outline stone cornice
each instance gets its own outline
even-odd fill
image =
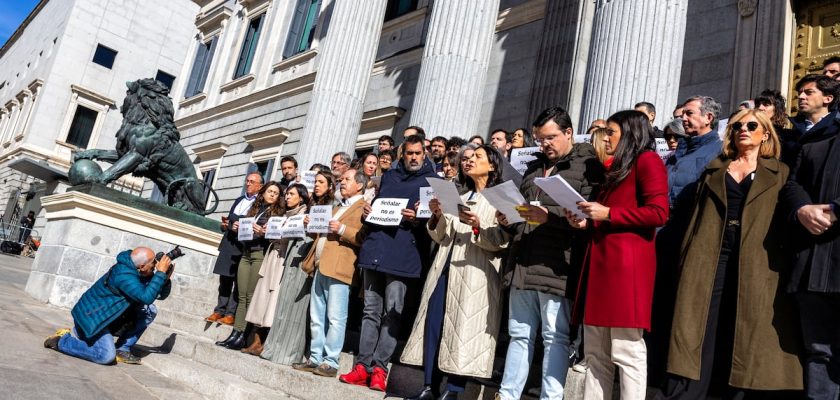
[[[73,84],[71,84],[70,87],[72,92],[80,96],[99,104],[109,107],[115,107],[117,102],[107,97],[92,90]]]
[[[28,85],[28,89],[33,92],[37,92],[43,85],[44,81],[40,79],[35,79]]]
[[[373,65],[371,71],[371,76],[381,75],[387,72],[392,71],[414,65],[419,64],[422,60],[424,48],[422,47],[418,47],[395,55],[376,62]]]
[[[204,93],[200,93],[195,95],[188,98],[181,100],[178,105],[180,109],[200,102],[206,99],[207,95]]]
[[[546,1],[553,1],[551,0],[531,0],[525,3],[500,11],[496,25],[496,32],[504,31],[544,18]]]
[[[239,87],[243,86],[251,82],[255,79],[255,75],[252,73],[240,77],[221,86],[220,88],[220,92],[227,92]]]
[[[206,144],[201,146],[193,147],[192,149],[195,154],[203,161],[219,159],[225,154],[229,146],[228,144],[220,142],[213,142],[215,143]]]
[[[318,52],[318,48],[313,48],[306,51],[295,55],[291,57],[284,59],[278,62],[272,66],[272,72],[276,72],[282,70],[288,69],[298,65],[303,64],[317,56]]]
[[[276,128],[263,131],[244,135],[243,138],[254,150],[260,150],[279,146],[287,140],[289,136],[289,130],[284,128]]]
[[[395,122],[401,118],[406,110],[395,106],[391,106],[380,109],[364,112],[362,117],[360,129],[366,129],[374,126],[385,125],[393,126]]]
[[[12,109],[10,108],[16,107],[20,105],[20,102],[15,98],[13,98],[6,103],[5,106],[8,109]]]
[[[68,192],[44,197],[40,201],[46,212],[47,221],[75,218],[88,221],[163,241],[180,245],[184,247],[214,255],[218,254],[217,247],[222,237],[221,233],[210,231],[154,214],[83,193],[75,192]]]
[[[221,26],[224,21],[229,19],[233,15],[233,11],[227,7],[223,6],[221,7],[217,7],[209,11],[200,13],[196,16],[196,20],[195,24],[197,29],[206,35],[209,32]]]
[[[401,29],[425,19],[429,9],[428,7],[422,7],[394,19],[384,22],[381,31],[383,36],[389,31]]]

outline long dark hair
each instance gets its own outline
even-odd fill
[[[248,215],[250,217],[256,216],[261,210],[267,206],[266,212],[262,215],[267,217],[280,216],[285,215],[285,200],[283,196],[284,191],[281,185],[275,181],[270,181],[261,188],[256,199],[249,210]],[[278,199],[274,204],[268,205],[265,204],[264,195],[267,189],[272,186],[278,187]]]
[[[502,162],[503,157],[499,151],[494,147],[488,144],[476,147],[475,152],[482,148],[487,155],[488,161],[493,168],[488,174],[488,177],[486,187],[491,187],[501,183],[502,181],[503,168],[504,162]],[[459,161],[459,172],[464,178],[464,183],[469,190],[476,191],[475,183],[470,176],[461,171]]]
[[[306,186],[300,183],[294,183],[289,185],[285,192],[287,192],[292,189],[296,189],[297,193],[301,199],[301,204],[309,207],[311,204],[311,199]]]
[[[643,112],[632,110],[618,111],[608,118],[607,122],[613,122],[619,126],[621,135],[610,170],[606,173],[606,187],[611,187],[618,184],[629,175],[639,155],[644,151],[655,150],[655,137],[648,118]]]
[[[315,194],[313,189],[312,201],[312,205],[331,205],[335,198],[335,184],[333,174],[321,171],[316,174],[316,180],[318,176],[322,176],[326,179],[328,186],[326,193],[320,197]]]

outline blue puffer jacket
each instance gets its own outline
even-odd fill
[[[157,299],[164,299],[168,296],[171,289],[171,284],[165,273],[156,271],[152,277],[142,277],[139,273],[131,260],[131,250],[127,250],[118,254],[117,263],[85,292],[71,311],[75,323],[85,337],[92,337],[104,329],[127,310],[133,304],[151,304]]]
[[[668,175],[670,207],[675,208],[678,202],[678,198],[685,187],[697,181],[709,162],[718,156],[722,150],[722,141],[715,130],[704,135],[691,137],[686,140],[681,141],[674,154],[668,159],[666,166]]]
[[[420,277],[424,265],[428,266],[430,261],[429,254],[431,241],[425,228],[422,223],[412,223],[404,221],[398,226],[383,226],[365,223],[368,234],[361,247],[358,259],[358,267],[373,270],[403,277],[413,278]],[[401,161],[396,167],[386,172],[382,178],[378,198],[397,198],[408,199],[408,207],[412,208],[419,198],[419,188],[424,187],[429,187],[426,177],[440,179],[434,170],[433,164],[426,158],[421,169],[416,172],[408,172]]]

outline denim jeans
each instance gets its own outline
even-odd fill
[[[135,324],[133,328],[123,333],[115,344],[114,337],[107,328],[90,338],[81,336],[75,326],[71,334],[65,335],[58,341],[59,352],[100,364],[111,364],[115,358],[117,351],[130,351],[131,347],[139,340],[145,330],[153,321],[157,314],[157,308],[153,304],[140,307],[135,311]]]
[[[505,369],[500,391],[500,398],[506,400],[520,398],[529,372],[534,350],[534,344],[537,332],[540,327],[544,344],[544,353],[542,369],[542,377],[541,399],[562,399],[568,367],[569,353],[569,327],[570,311],[569,300],[561,296],[529,290],[522,290],[511,288],[509,307],[509,328],[510,342],[506,356]]]
[[[348,307],[350,286],[340,281],[323,275],[317,271],[312,284],[310,302],[310,326],[311,332],[310,355],[310,361],[318,365],[325,363],[330,366],[337,369],[340,353],[343,347],[348,313]]]
[[[407,283],[409,278],[405,278],[373,270],[362,270],[364,285],[364,306],[359,347],[359,353],[355,362],[364,365],[370,372],[375,366],[386,370],[396,348],[407,288]]]

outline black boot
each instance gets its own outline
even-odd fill
[[[447,389],[446,391],[437,398],[437,400],[457,400],[458,398],[458,392],[452,392]]]
[[[227,339],[220,341],[215,342],[215,344],[221,346],[226,347],[228,343],[232,342],[233,341],[240,336],[242,336],[242,332],[234,329],[231,333]]]
[[[420,393],[412,397],[407,398],[404,400],[435,400],[438,396],[430,385],[425,385]]]
[[[248,337],[249,337],[252,330],[252,325],[248,324],[245,330],[241,332],[238,336],[223,346],[233,350],[240,350],[244,347],[246,347]]]

